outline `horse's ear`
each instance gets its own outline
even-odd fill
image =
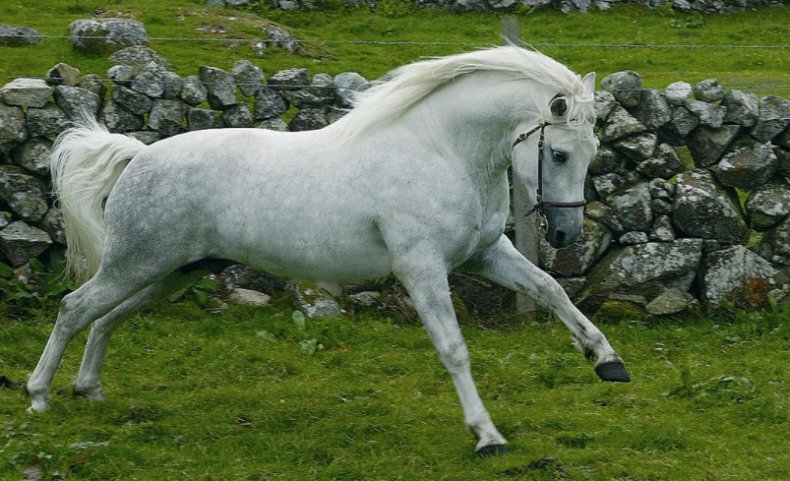
[[[589,72],[582,80],[582,82],[586,93],[594,94],[595,86],[595,82],[596,76],[595,72]]]
[[[558,96],[551,100],[550,105],[550,110],[553,116],[558,117],[563,117],[567,113],[568,107],[566,98],[563,96]]]

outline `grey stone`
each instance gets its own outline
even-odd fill
[[[593,177],[593,184],[596,191],[599,196],[604,199],[615,192],[627,185],[627,181],[626,178],[619,174],[615,173],[611,173]]]
[[[577,304],[584,312],[594,311],[612,294],[640,295],[649,299],[655,297],[668,288],[673,288],[684,292],[688,291],[695,277],[702,255],[702,239],[679,239],[671,242],[652,242],[610,249],[606,257],[597,264],[588,276],[587,285],[580,295],[580,300]]]
[[[601,145],[598,149],[596,156],[591,162],[588,168],[589,175],[602,175],[617,172],[623,165],[618,152],[607,145]]]
[[[678,174],[676,181],[676,191],[674,199],[672,217],[673,225],[688,236],[706,239],[715,239],[727,244],[743,244],[749,239],[749,230],[744,221],[738,201],[734,194],[728,191],[715,180],[712,173],[704,168]]]
[[[139,131],[135,132],[131,132],[126,135],[139,141],[147,145],[149,145],[159,140],[163,137],[159,132],[153,131]]]
[[[649,129],[655,130],[667,124],[672,118],[672,111],[663,93],[654,89],[643,89],[640,103],[630,109],[631,114],[641,123]]]
[[[175,135],[181,131],[186,108],[185,104],[179,100],[175,99],[158,99],[153,102],[152,109],[148,119],[148,126],[166,137]]]
[[[325,111],[319,108],[304,108],[299,111],[289,124],[289,131],[303,131],[323,128],[329,124]]]
[[[218,112],[213,110],[198,108],[189,108],[187,112],[187,124],[190,131],[201,130],[221,127],[221,123],[217,119]]]
[[[662,143],[658,147],[655,152],[653,157],[647,159],[639,163],[636,168],[638,172],[648,177],[668,179],[683,171],[684,167],[672,146],[666,143]]]
[[[305,68],[293,68],[290,69],[279,71],[272,75],[269,80],[269,87],[285,91],[304,89],[309,86],[308,70]]]
[[[152,98],[160,98],[164,92],[164,82],[158,74],[147,72],[136,77],[132,82],[130,86],[131,89]]]
[[[725,301],[736,305],[767,306],[768,302],[767,293],[771,290],[779,287],[788,280],[784,274],[776,269],[767,261],[745,247],[739,245],[712,252],[706,254],[700,274],[701,281],[701,300],[707,309],[714,310],[720,307]]]
[[[234,77],[224,70],[218,68],[203,66],[199,66],[199,78],[207,90],[207,98],[210,105],[213,109],[223,110],[233,105],[237,105],[236,94],[236,87]]]
[[[755,125],[758,119],[759,107],[759,101],[757,96],[750,92],[745,92],[738,90],[731,90],[723,100],[721,105],[726,107],[727,111],[724,118],[724,122],[738,124],[744,127],[751,127]]]
[[[69,118],[53,103],[49,103],[42,108],[28,108],[26,112],[28,132],[31,137],[53,137],[59,134],[69,126]]]
[[[350,303],[359,307],[368,308],[376,307],[381,305],[381,293],[377,291],[363,291],[346,296]]]
[[[166,59],[154,50],[144,45],[138,45],[125,48],[114,52],[109,58],[110,62],[116,65],[122,65],[130,67],[134,70],[135,74],[139,74],[148,71],[151,63],[158,65],[164,68],[168,68],[168,63]]]
[[[676,137],[674,144],[677,145],[682,145],[686,143],[685,138],[693,131],[697,128],[700,123],[699,118],[684,107],[679,106],[672,109],[672,121],[666,125],[666,130]]]
[[[349,113],[349,110],[345,109],[346,108],[331,107],[327,113],[327,119],[330,124],[335,122]]]
[[[12,223],[0,231],[0,250],[6,256],[13,266],[20,266],[27,262],[29,258],[38,256],[43,252],[52,244],[52,240],[46,232],[31,226],[23,221],[17,221]]]
[[[652,198],[659,199],[672,200],[675,194],[676,188],[675,184],[666,181],[666,180],[659,178],[651,179],[648,184],[650,192]]]
[[[51,153],[52,144],[48,139],[39,137],[29,139],[14,151],[13,159],[15,164],[30,172],[40,175],[45,176],[49,174],[49,157]]]
[[[647,231],[650,227],[653,221],[650,191],[647,183],[640,183],[621,192],[613,194],[607,198],[606,202],[615,209],[618,218],[626,231]]]
[[[249,4],[249,0],[224,0],[226,5],[228,6],[235,7],[239,7],[246,6]]]
[[[288,110],[288,102],[274,90],[269,88],[260,88],[255,95],[254,106],[255,120],[264,120],[276,117]]]
[[[736,125],[724,125],[718,129],[713,129],[700,125],[688,139],[688,147],[696,166],[701,167],[708,167],[718,162],[737,135],[739,131],[740,127]]]
[[[769,181],[776,171],[778,161],[771,144],[761,144],[753,148],[741,147],[725,155],[719,163],[713,169],[721,183],[727,186],[734,187],[744,190],[749,191]]]
[[[314,107],[331,105],[335,102],[334,91],[334,82],[332,77],[326,74],[317,74],[308,88],[298,89],[292,89],[286,88],[281,91],[283,97],[298,108]]]
[[[166,71],[160,74],[164,87],[162,98],[169,99],[173,99],[180,96],[182,90],[184,85],[184,80],[174,72]]]
[[[639,133],[644,132],[647,128],[623,108],[618,105],[612,111],[605,122],[602,141],[605,142],[612,142],[625,137]]]
[[[672,210],[672,202],[664,199],[652,199],[651,203],[651,207],[656,214],[671,214]]]
[[[264,75],[260,68],[254,65],[250,62],[246,60],[240,60],[234,64],[232,71],[233,76],[237,85],[244,96],[249,97],[253,95],[262,87],[264,80]]]
[[[239,305],[244,305],[256,307],[261,307],[269,305],[271,298],[270,296],[264,293],[249,289],[236,288],[229,294],[228,299],[231,303]]]
[[[266,119],[258,123],[256,127],[263,129],[284,132],[288,132],[288,124],[282,119],[278,117],[273,117],[275,118]]]
[[[110,99],[105,104],[100,112],[99,119],[111,132],[129,132],[139,130],[144,127],[144,120],[142,116],[132,113],[120,106],[114,101]]]
[[[676,237],[672,226],[670,217],[667,215],[658,215],[655,219],[649,233],[649,238],[651,241],[666,242],[673,241]]]
[[[0,100],[8,105],[34,107],[44,107],[48,101],[53,92],[53,88],[47,84],[44,80],[39,79],[21,78],[17,78],[0,88]]]
[[[582,239],[570,246],[560,249],[556,249],[550,246],[545,240],[541,239],[540,244],[540,264],[543,269],[554,274],[567,277],[583,275],[607,249],[611,241],[611,232],[603,225],[585,217]]]
[[[195,106],[207,101],[207,90],[200,80],[197,76],[188,76],[183,79],[182,89],[179,96],[185,102],[191,106]]]
[[[777,158],[777,171],[779,175],[786,177],[790,177],[790,151],[782,149],[777,147],[773,150]]]
[[[688,100],[685,105],[686,109],[691,112],[699,118],[701,124],[715,129],[721,127],[726,114],[726,107],[695,100]]]
[[[764,231],[774,226],[780,222],[790,214],[790,187],[785,183],[776,182],[761,185],[751,193],[746,202],[745,207],[752,228],[759,231]]]
[[[719,80],[711,78],[703,80],[696,84],[693,88],[693,93],[695,98],[700,101],[707,102],[716,102],[723,99],[725,97],[725,93],[724,89],[718,81]]]
[[[646,309],[649,314],[657,316],[662,316],[676,314],[686,310],[692,303],[694,299],[691,295],[686,292],[681,291],[677,289],[667,289],[647,304]]]
[[[686,101],[692,93],[692,86],[686,82],[678,81],[667,86],[665,90],[665,95],[668,103],[673,106],[680,106],[684,105]]]
[[[107,75],[109,79],[117,83],[126,84],[132,81],[135,75],[135,72],[133,68],[127,65],[114,65],[107,70]]]
[[[18,107],[4,105],[0,102],[0,153],[7,153],[17,145],[22,142],[27,138],[27,131],[25,127],[25,115],[22,109]]]
[[[630,231],[625,233],[618,239],[618,243],[625,245],[630,245],[643,244],[648,242],[648,237],[647,233],[639,231]]]
[[[624,230],[613,209],[601,202],[595,201],[591,201],[585,207],[585,215],[591,219],[596,221],[604,225],[615,233],[620,233]]]
[[[78,119],[83,113],[87,113],[94,117],[98,114],[99,108],[101,104],[101,100],[97,94],[89,90],[78,87],[60,85],[55,88],[54,97],[57,104],[70,119]]]
[[[370,86],[369,82],[357,72],[345,72],[336,76],[334,80],[335,90],[335,95],[339,106],[346,107],[350,107],[354,105],[355,100],[360,92],[367,90]]]
[[[108,90],[103,80],[99,75],[95,74],[88,74],[80,79],[79,83],[79,87],[90,91],[98,95],[100,99],[104,98]]]
[[[48,188],[44,182],[17,166],[5,165],[0,165],[0,199],[4,200],[14,213],[24,220],[30,222],[38,222],[48,210],[47,199]]]
[[[253,126],[253,120],[251,112],[246,104],[238,104],[228,108],[222,112],[222,122],[226,127],[243,128],[248,128]]]
[[[766,248],[767,252],[766,257],[773,263],[783,267],[783,270],[787,271],[787,266],[790,266],[790,218],[786,218],[774,228],[767,231],[764,236],[760,247]]]
[[[584,287],[586,283],[586,277],[571,277],[569,278],[560,278],[556,279],[568,296],[573,299]]]
[[[27,45],[37,44],[43,41],[43,36],[37,31],[28,27],[0,26],[0,46],[4,46],[15,47]]]
[[[642,85],[641,78],[638,73],[631,71],[623,71],[611,74],[603,79],[601,82],[602,89],[611,92],[621,105],[628,108],[636,106],[640,102]]]
[[[84,52],[105,54],[119,50],[127,47],[146,44],[148,40],[147,33],[143,24],[135,20],[119,18],[92,18],[75,20],[69,26],[69,34],[74,48]]]
[[[57,86],[58,85],[77,86],[79,82],[79,78],[80,70],[63,63],[59,63],[54,66],[46,73],[45,78],[48,84]]]
[[[638,161],[647,159],[652,156],[656,149],[657,137],[655,133],[648,132],[627,137],[619,140],[614,143],[614,147],[630,158]]]
[[[785,100],[780,97],[771,95],[760,99],[758,120],[750,133],[756,139],[762,142],[768,142],[787,128],[790,123],[790,101]]]
[[[292,293],[297,309],[310,318],[319,318],[336,316],[341,314],[342,310],[339,304],[333,295],[327,290],[318,286],[305,283],[298,284],[293,282],[289,283],[288,290]]]
[[[112,99],[119,105],[131,112],[140,115],[150,112],[153,106],[153,101],[147,96],[120,85],[115,85],[112,92]]]
[[[52,207],[47,212],[37,226],[47,233],[55,241],[62,245],[66,246],[65,225],[62,213],[58,208]]]

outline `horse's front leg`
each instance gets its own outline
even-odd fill
[[[620,357],[613,349],[604,335],[574,306],[561,286],[549,275],[538,268],[517,251],[508,238],[503,235],[496,243],[476,255],[464,265],[464,270],[479,274],[501,285],[517,292],[531,296],[540,304],[555,313],[571,332],[574,338],[582,348],[587,357],[596,359],[595,371],[603,381],[628,382],[630,378]]]
[[[473,430],[478,439],[475,452],[483,456],[505,453],[507,440],[498,432],[482,402],[471,375],[469,354],[457,322],[450,295],[446,268],[432,262],[429,255],[421,255],[413,252],[395,262],[395,274],[406,288],[423,323],[439,355],[442,362],[450,373],[462,405],[466,425]]]

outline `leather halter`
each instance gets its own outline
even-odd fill
[[[545,214],[545,207],[556,208],[569,208],[584,207],[586,204],[585,200],[572,202],[548,202],[543,200],[543,165],[545,141],[544,131],[546,126],[553,125],[549,122],[541,119],[536,127],[526,132],[520,134],[514,142],[512,146],[514,148],[520,143],[525,140],[536,131],[540,130],[540,135],[538,145],[538,181],[536,203],[524,216],[528,216],[536,212],[538,217],[540,234],[545,235],[548,231],[548,221]]]

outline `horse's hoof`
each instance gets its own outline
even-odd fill
[[[503,455],[507,453],[507,446],[503,444],[491,444],[478,449],[476,453],[479,457],[484,458]]]
[[[72,393],[74,397],[81,397],[86,399],[90,401],[106,401],[106,397],[101,387],[79,388],[74,385]]]
[[[630,377],[627,372],[624,363],[620,360],[616,360],[614,361],[608,361],[595,366],[595,371],[602,381],[617,382],[630,382]]]
[[[26,409],[26,413],[31,414],[44,412],[49,410],[48,402],[42,401],[33,400],[30,406]]]

